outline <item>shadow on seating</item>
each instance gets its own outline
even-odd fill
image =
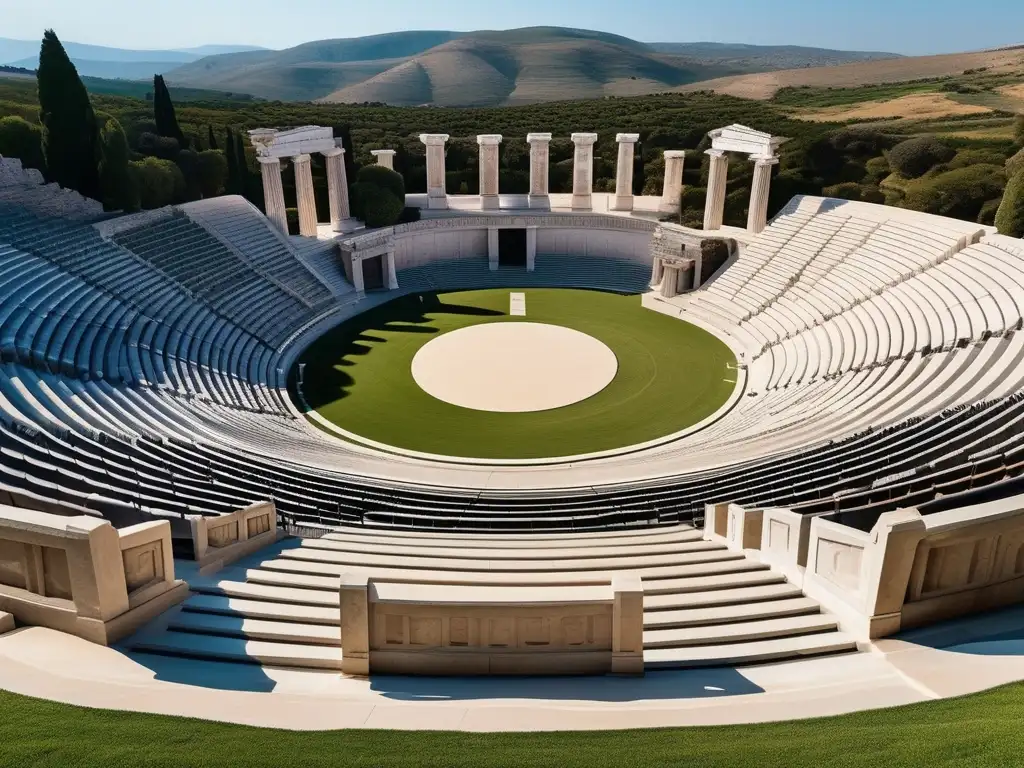
[[[763,689],[732,668],[715,668],[652,672],[641,678],[613,677],[430,677],[374,676],[370,678],[371,689],[390,699],[403,701],[509,699],[529,699],[620,702],[652,700],[713,698],[762,693]]]
[[[955,653],[988,656],[1024,656],[1024,604],[1001,610],[983,613],[900,633],[891,639]]]

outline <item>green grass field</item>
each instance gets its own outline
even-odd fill
[[[1021,765],[1024,735],[1020,720],[1024,705],[1024,684],[1015,684],[972,696],[808,721],[716,727],[630,731],[487,734],[355,730],[320,732],[280,731],[170,717],[86,709],[0,692],[0,766],[133,768],[151,766],[179,768],[317,766],[396,768],[452,767],[651,768],[682,766],[689,768],[905,768],[916,765],[928,768],[997,767]]]
[[[704,330],[642,307],[639,296],[565,289],[523,289],[527,296],[527,318],[509,317],[509,289],[430,294],[423,305],[416,296],[402,298],[356,317],[317,340],[299,360],[306,363],[304,392],[308,403],[326,419],[363,438],[406,449],[455,456],[508,459],[564,456],[625,447],[672,434],[709,416],[727,401],[735,385],[735,358],[725,344]],[[562,408],[532,413],[494,413],[461,408],[436,399],[420,389],[411,376],[411,361],[418,350],[437,335],[479,323],[523,321],[556,324],[584,332],[605,343],[618,357],[618,374],[604,390],[583,401]]]

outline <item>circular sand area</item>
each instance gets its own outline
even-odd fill
[[[550,410],[582,401],[603,390],[615,378],[618,366],[615,354],[602,342],[582,332],[561,326],[524,322],[483,323],[453,331],[430,341],[417,352],[412,361],[411,373],[418,386],[435,398],[460,407],[483,411],[517,413]]]

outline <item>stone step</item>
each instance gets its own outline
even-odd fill
[[[638,541],[656,541],[697,540],[702,538],[702,531],[686,524],[664,528],[637,529],[630,531],[604,531],[564,533],[511,533],[507,534],[412,531],[401,529],[380,529],[346,526],[335,526],[323,539],[339,541],[354,539],[378,540],[383,543],[432,542],[429,546],[457,546],[479,547],[482,542],[492,542],[511,547],[522,545],[527,547],[552,546],[557,548],[570,546],[589,547],[599,545],[627,544]]]
[[[762,570],[683,578],[674,578],[648,582],[643,583],[646,603],[646,596],[688,592],[703,592],[711,590],[779,583],[784,583],[785,579],[782,575],[766,569]]]
[[[204,613],[181,611],[169,619],[168,628],[173,631],[215,635],[267,641],[340,647],[340,614],[337,623],[333,626],[322,624],[306,624],[293,621],[277,621]]]
[[[272,666],[340,670],[342,659],[341,649],[334,647],[273,642],[179,632],[167,631],[139,638],[129,644],[132,650],[191,658],[250,663]]]
[[[819,613],[743,622],[702,626],[648,630],[644,630],[644,648],[653,648],[716,645],[824,632],[837,629],[838,624],[834,617]]]
[[[852,636],[838,631],[831,631],[822,633],[718,645],[645,649],[644,654],[645,667],[649,669],[740,665],[799,658],[809,656],[852,651],[856,649],[856,642]]]
[[[376,568],[395,567],[399,568],[450,571],[470,570],[479,571],[524,572],[633,570],[647,567],[674,566],[734,558],[743,554],[729,551],[723,545],[712,542],[697,542],[692,551],[678,553],[597,558],[553,558],[545,560],[513,559],[506,560],[460,559],[439,552],[433,557],[379,554],[375,552],[365,553],[313,548],[304,546],[281,550],[280,558],[329,563],[346,566],[347,571],[353,567]]]
[[[386,543],[378,541],[339,541],[326,539],[303,539],[298,548],[311,550],[420,558],[438,558],[458,564],[462,561],[537,560],[574,559],[585,561],[604,559],[640,558],[650,556],[680,554],[721,549],[722,545],[698,539],[660,543],[646,543],[629,546],[622,545],[585,547],[508,547],[504,546],[450,547],[446,545],[418,543],[412,546],[395,542]]]
[[[331,591],[272,586],[252,583],[222,580],[217,582],[193,584],[192,591],[203,594],[254,600],[268,602],[337,608],[341,605],[338,589]]]
[[[735,604],[708,608],[687,608],[674,610],[646,611],[644,617],[644,629],[664,629],[676,627],[690,627],[765,619],[804,614],[817,614],[820,609],[819,604],[807,597],[796,597],[787,599]]]
[[[242,599],[209,594],[192,594],[182,605],[184,610],[195,613],[203,613],[301,623],[330,625],[335,628],[339,623],[339,614],[336,608]]]
[[[783,581],[749,586],[738,585],[731,588],[715,588],[702,592],[683,592],[660,594],[646,594],[644,600],[645,611],[652,612],[675,609],[685,609],[735,605],[750,602],[758,602],[777,599],[802,597],[802,591],[793,585]]]
[[[438,570],[419,568],[358,566],[289,557],[280,557],[262,561],[258,569],[317,575],[339,575],[343,573],[365,573],[375,579],[426,584],[488,584],[505,586],[519,584],[532,586],[566,584],[609,584],[614,574],[628,568],[602,570],[554,571],[454,570]],[[723,551],[716,559],[679,565],[663,565],[646,568],[629,568],[629,572],[643,579],[645,583],[666,579],[688,577],[695,575],[768,569],[767,565],[749,559],[738,553]]]

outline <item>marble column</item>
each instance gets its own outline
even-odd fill
[[[527,140],[530,145],[530,179],[529,208],[550,210],[549,183],[549,164],[551,133],[528,133]]]
[[[615,137],[618,144],[618,150],[616,184],[616,191],[612,209],[616,211],[632,211],[634,200],[633,191],[635,143],[639,141],[639,134],[626,134],[620,133]]]
[[[703,257],[701,248],[699,246],[695,246],[693,250],[693,255],[694,273],[692,285],[692,289],[696,290],[701,287],[702,283]]]
[[[488,249],[489,269],[492,271],[497,271],[500,263],[499,252],[499,230],[496,226],[488,229]]]
[[[767,224],[767,215],[772,169],[780,161],[774,157],[755,156],[751,158],[755,166],[748,212],[747,229],[751,234],[758,234],[764,230]]]
[[[705,210],[703,224],[703,229],[709,231],[721,229],[723,222],[728,168],[728,157],[725,151],[712,149],[705,152],[710,158],[710,167]]]
[[[362,261],[360,258],[353,255],[351,262],[353,285],[357,294],[361,296],[365,294],[365,285]]]
[[[395,250],[386,252],[385,257],[387,276],[387,286],[389,290],[397,290],[399,286],[397,275],[395,259]]]
[[[394,170],[394,158],[396,154],[396,150],[386,149],[382,149],[378,150],[371,150],[371,154],[376,158],[378,165]]]
[[[258,157],[257,159],[261,167],[266,216],[283,234],[288,235],[287,217],[281,174],[281,166],[280,159],[276,157]]]
[[[672,298],[678,295],[678,288],[680,268],[678,264],[665,264],[663,270],[663,277],[661,285],[661,294],[663,298]]]
[[[420,140],[426,147],[428,205],[429,209],[447,210],[448,206],[446,189],[445,144],[449,138],[449,134],[420,134]]]
[[[479,184],[480,204],[482,210],[496,210],[500,208],[499,193],[499,149],[502,139],[502,135],[478,135],[477,140],[479,147]]]
[[[684,150],[669,150],[664,152],[664,160],[665,170],[662,199],[659,205],[659,212],[666,213],[678,213],[680,209],[680,197],[682,192],[684,163],[686,154]]]
[[[650,282],[650,286],[655,288],[659,287],[662,281],[664,273],[664,265],[662,259],[656,256],[655,255],[652,265],[652,274]]]
[[[314,187],[313,186],[311,167],[311,156],[307,154],[301,154],[291,158],[294,168],[300,235],[306,237],[315,237],[317,233],[317,218]]]
[[[350,205],[344,156],[345,152],[344,148],[339,147],[322,153],[325,158],[327,171],[330,212],[330,216],[332,231],[342,233],[351,233],[357,228],[355,220],[351,218]]]
[[[572,210],[588,211],[592,210],[593,166],[594,145],[598,137],[597,133],[574,133],[570,136],[575,145],[574,160]]]
[[[535,268],[537,245],[537,234],[538,228],[535,226],[527,227],[527,239],[526,248],[527,272],[533,272]]]

